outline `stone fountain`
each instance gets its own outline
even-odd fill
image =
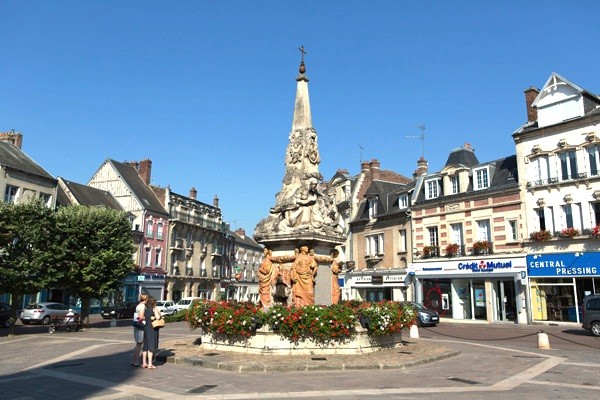
[[[333,191],[323,183],[323,178],[319,171],[320,158],[317,133],[312,124],[308,87],[308,79],[304,62],[305,47],[301,47],[302,59],[299,69],[292,127],[285,156],[285,173],[282,183],[282,189],[275,195],[275,205],[269,210],[269,215],[258,223],[255,229],[254,237],[257,242],[265,246],[265,258],[259,270],[260,296],[263,307],[268,308],[277,302],[302,306],[312,304],[328,305],[340,301],[340,291],[336,278],[342,265],[337,247],[345,241],[340,223],[340,217],[337,210]]]

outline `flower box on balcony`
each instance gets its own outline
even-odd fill
[[[446,256],[451,257],[458,255],[459,251],[459,245],[455,243],[451,243],[446,246],[445,251]]]
[[[437,257],[439,253],[439,250],[437,246],[425,246],[423,249],[423,258],[428,258]]]
[[[595,227],[591,229],[590,234],[591,237],[595,239],[600,239],[600,225],[596,225]]]
[[[560,237],[567,238],[572,238],[575,236],[581,235],[580,234],[579,230],[578,230],[574,228],[566,228],[562,230],[561,230],[559,234]]]
[[[550,231],[546,230],[541,230],[539,231],[535,231],[530,234],[530,240],[539,242],[542,241],[547,241],[551,239],[552,235]]]
[[[484,241],[478,241],[473,244],[473,253],[477,255],[484,255],[490,253],[491,247],[491,243],[488,241],[482,240]]]

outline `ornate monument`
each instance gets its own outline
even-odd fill
[[[276,301],[290,305],[330,304],[339,302],[340,289],[336,279],[342,264],[338,257],[340,252],[334,248],[345,241],[339,221],[339,217],[332,191],[324,184],[318,166],[321,161],[318,148],[317,133],[312,125],[312,121],[308,91],[308,79],[304,62],[305,51],[303,45],[300,49],[302,55],[299,71],[292,127],[285,157],[285,172],[282,189],[276,196],[276,201],[268,216],[259,222],[255,229],[254,239],[265,247],[265,258],[259,270],[260,297],[263,307],[268,308]]]

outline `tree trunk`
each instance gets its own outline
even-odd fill
[[[23,293],[11,293],[11,302],[12,300],[11,308],[12,306],[11,315],[11,319],[12,319],[9,330],[9,335],[14,335],[15,333],[15,326],[16,322],[18,319],[18,311],[21,307],[23,297]]]
[[[84,326],[89,329],[90,323],[89,325],[90,306],[91,300],[90,295],[86,294],[82,294],[81,297],[81,320],[84,321]]]

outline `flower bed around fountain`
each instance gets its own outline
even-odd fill
[[[187,316],[191,329],[201,329],[202,346],[208,349],[259,354],[358,354],[396,347],[402,345],[402,330],[415,324],[416,312],[411,306],[392,302],[371,303],[351,301],[329,306],[316,305],[303,307],[289,307],[277,305],[265,311],[256,305],[248,303],[197,301],[190,308]]]

